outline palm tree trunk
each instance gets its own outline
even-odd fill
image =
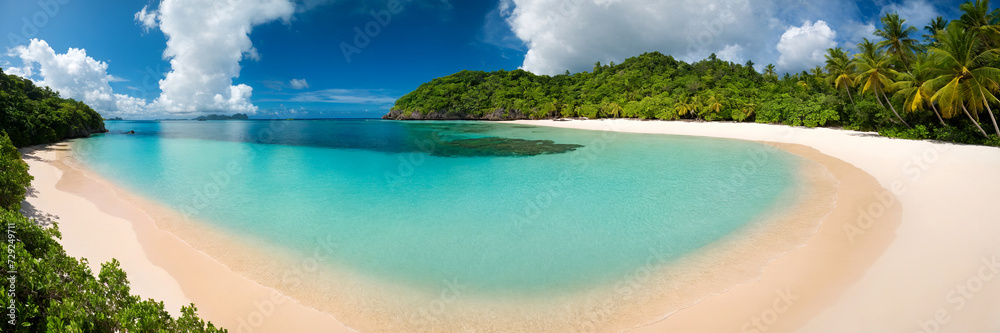
[[[886,108],[885,104],[883,103],[881,98],[879,98],[879,95],[876,89],[875,93],[876,97],[876,101],[880,104],[881,107]]]
[[[852,96],[850,92],[850,88],[845,86],[845,90],[847,93],[850,99],[852,104],[855,104],[855,101],[854,101]]]
[[[995,131],[995,132],[999,137],[1000,135],[1000,126],[998,126],[996,119],[991,109],[987,100],[983,94],[983,96],[984,102],[987,108],[988,112],[989,115],[992,121]]]
[[[885,94],[884,91],[882,94],[888,104],[890,108],[897,117],[903,124],[909,128],[913,128],[907,123],[906,123],[900,115],[895,109],[891,102]],[[876,90],[876,94],[880,91]]]
[[[947,127],[948,125],[944,122],[942,117],[938,110],[932,101],[930,104],[931,105],[933,110],[935,113],[941,124]]]
[[[973,118],[973,117],[969,112],[963,102],[962,106],[965,113],[973,123],[980,131],[983,136],[988,138],[987,134],[979,124],[979,122]]]

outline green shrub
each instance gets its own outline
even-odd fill
[[[96,278],[85,260],[78,260],[67,255],[58,240],[60,236],[57,224],[46,229],[18,213],[32,179],[15,146],[49,143],[103,128],[103,119],[85,104],[75,101],[62,99],[48,88],[38,88],[29,81],[0,72],[0,221],[11,238],[0,247],[0,257],[6,261],[6,275],[0,297],[0,307],[5,308],[13,304],[16,318],[6,316],[0,325],[1,332],[225,332],[198,317],[194,305],[182,307],[180,318],[172,318],[162,303],[132,295],[126,275],[116,260],[104,264]]]
[[[28,166],[21,158],[19,153],[12,143],[5,132],[0,131],[0,208],[15,211],[20,210],[20,204],[24,199],[27,188],[33,178],[28,172]]]
[[[918,125],[912,128],[898,127],[892,127],[884,128],[878,132],[881,136],[914,140],[921,140],[932,139],[931,131],[927,129],[924,125]]]
[[[162,302],[143,300],[131,294],[126,275],[116,260],[102,264],[102,268],[97,277],[93,275],[85,260],[77,260],[66,255],[62,247],[56,240],[60,236],[57,228],[44,229],[18,213],[0,208],[0,222],[20,237],[12,246],[0,246],[0,254],[16,267],[14,294],[10,294],[7,280],[0,296],[0,302],[6,307],[13,302],[16,315],[13,328],[9,317],[3,320],[3,332],[50,332],[54,331],[81,332],[219,332],[226,331],[198,318],[193,304],[182,309],[182,317],[174,320],[166,311]]]

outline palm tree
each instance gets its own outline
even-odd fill
[[[859,72],[854,83],[862,86],[862,95],[870,91],[874,93],[877,101],[884,107],[885,107],[880,98],[884,98],[892,111],[903,124],[910,127],[895,109],[885,92],[893,90],[895,84],[890,77],[896,77],[899,73],[889,67],[890,58],[878,51],[876,46],[867,38],[858,46],[862,53],[856,55],[855,63]]]
[[[716,116],[721,111],[723,106],[722,99],[713,93],[707,98],[705,105],[705,109],[706,113],[711,113]]]
[[[978,34],[980,39],[990,47],[996,47],[994,40],[1000,33],[1000,26],[997,25],[998,21],[998,10],[990,11],[990,7],[989,0],[974,0],[974,2],[966,2],[959,7],[963,14],[959,20],[961,24],[965,29],[974,31]]]
[[[921,53],[915,59],[911,72],[901,73],[897,79],[896,83],[898,90],[895,94],[905,99],[903,110],[906,112],[913,113],[924,109],[929,104],[942,125],[947,126],[937,108],[931,100],[934,91],[928,83],[932,78],[935,70],[934,65],[928,58],[926,54]]]
[[[877,47],[891,55],[900,61],[904,69],[909,70],[909,65],[914,53],[918,51],[917,41],[909,35],[917,33],[917,29],[912,26],[904,26],[906,20],[900,18],[897,13],[889,13],[880,19],[884,26],[873,33],[884,40],[877,43]]]
[[[775,67],[773,64],[769,64],[765,67],[764,76],[775,80],[779,77],[778,76],[776,72]]]
[[[812,69],[811,68],[809,72],[812,76],[817,77],[823,76],[824,73],[822,68],[819,66],[817,66]]]
[[[741,121],[747,119],[753,116],[755,113],[757,109],[757,104],[753,103],[746,103],[740,111],[742,112],[744,116],[743,118],[738,121]]]
[[[701,96],[695,94],[689,101],[689,107],[691,111],[695,116],[696,118],[700,118],[700,115],[704,106],[701,100]]]
[[[839,47],[828,49],[828,53],[826,56],[826,68],[830,75],[827,78],[828,83],[832,85],[837,89],[844,89],[847,93],[852,104],[855,103],[851,94],[850,89],[854,85],[855,67],[854,62],[850,61],[846,52]]]
[[[855,55],[855,57],[861,56],[866,57],[874,58],[880,54],[880,52],[876,44],[870,40],[865,37],[862,42],[857,45],[860,52],[859,54]]]
[[[676,111],[679,116],[685,116],[689,113],[693,111],[693,106],[689,102],[689,96],[681,96],[676,102],[674,107]]]
[[[820,84],[824,82],[826,74],[821,66],[816,65],[813,69],[809,69],[810,79],[810,84],[814,84],[818,86]]]
[[[1000,69],[990,67],[997,54],[997,49],[982,50],[983,41],[978,36],[978,30],[970,30],[963,27],[964,24],[953,23],[938,36],[939,44],[929,50],[942,75],[927,83],[937,91],[931,98],[940,104],[943,115],[947,118],[957,115],[959,106],[985,137],[989,137],[979,124],[978,115],[985,108],[991,119],[996,133],[1000,134],[1000,130],[989,104],[999,102],[994,93],[1000,90]]]
[[[948,22],[944,20],[940,15],[934,19],[923,29],[929,33],[922,36],[928,44],[935,44],[937,41],[936,36],[940,30],[944,30],[947,26]]]
[[[615,102],[611,102],[610,105],[610,115],[615,118],[620,118],[623,111],[623,109],[620,105],[620,104]]]

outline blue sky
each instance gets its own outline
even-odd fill
[[[44,0],[40,1],[3,1],[0,5],[0,65],[5,72],[25,75],[67,96],[85,101],[107,117],[144,118],[189,118],[196,114],[246,112],[257,118],[378,117],[385,113],[397,98],[429,80],[463,70],[525,69],[540,74],[587,71],[596,61],[617,62],[646,51],[659,51],[689,61],[705,58],[712,52],[727,60],[777,65],[782,71],[799,71],[819,64],[817,53],[835,45],[850,48],[877,27],[880,13],[896,11],[920,29],[934,16],[957,18],[959,1],[906,0],[902,1],[702,0],[509,0],[480,1],[430,0],[242,0],[208,1],[198,0],[102,1]],[[355,48],[348,62],[343,46]],[[355,43],[357,29],[367,33]]]

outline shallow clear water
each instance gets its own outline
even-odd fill
[[[739,230],[771,208],[795,185],[796,157],[756,143],[715,139],[584,131],[490,123],[446,122],[396,122],[376,120],[320,120],[308,121],[144,122],[108,122],[109,133],[78,141],[75,150],[79,160],[114,183],[226,231],[263,241],[310,256],[322,240],[332,240],[336,255],[325,257],[326,263],[384,281],[419,288],[435,288],[445,281],[458,281],[472,292],[488,294],[521,294],[580,290],[618,280],[654,258],[673,260]]]

